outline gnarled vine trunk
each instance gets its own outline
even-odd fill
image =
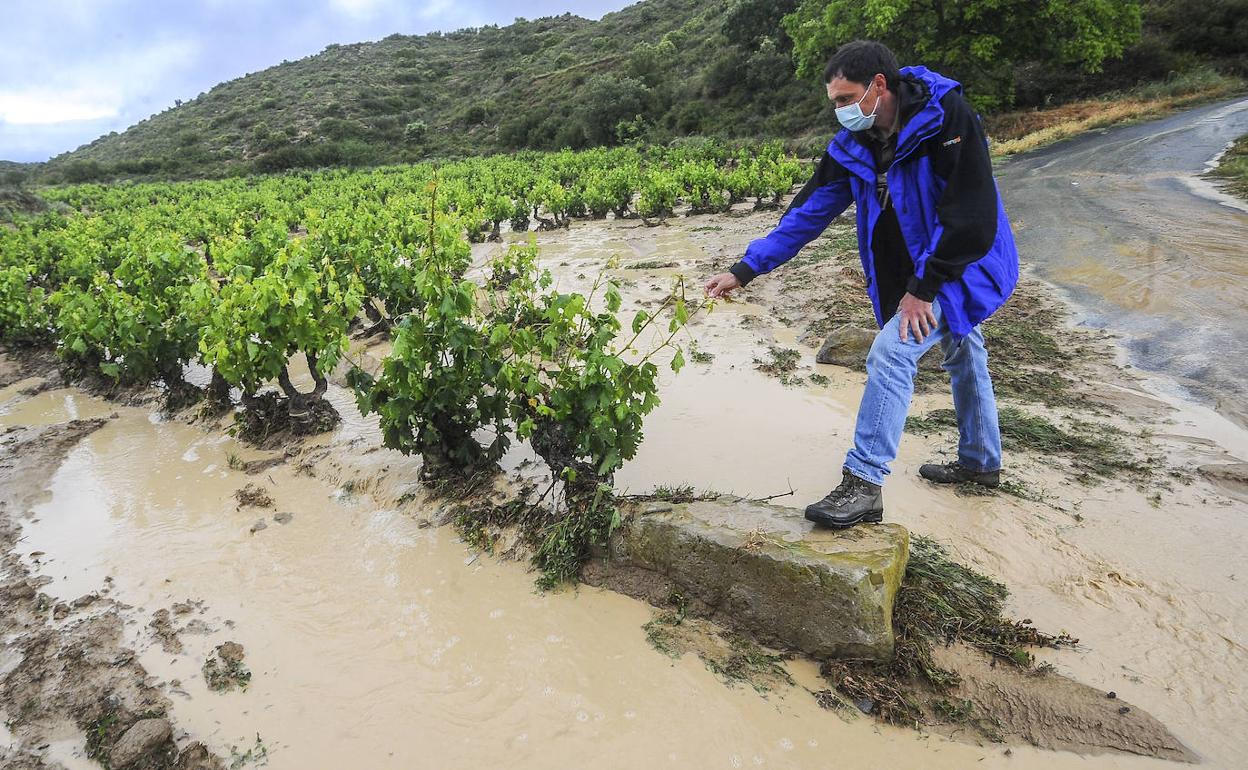
[[[297,434],[305,435],[322,432],[331,428],[340,421],[340,416],[331,404],[325,401],[323,397],[327,389],[327,380],[317,367],[318,359],[314,354],[304,353],[308,368],[314,383],[314,389],[309,393],[304,393],[298,390],[291,381],[287,367],[283,366],[278,376],[279,386],[287,398],[287,410],[293,431]]]
[[[365,336],[371,336],[378,333],[389,332],[393,325],[390,319],[386,317],[370,298],[363,303],[364,313],[370,324],[370,326],[362,331]]]
[[[230,410],[233,406],[230,396],[230,385],[215,367],[213,367],[211,377],[206,396],[206,407],[217,413],[222,413]]]
[[[205,394],[202,390],[186,381],[181,363],[169,363],[161,368],[160,376],[166,387],[165,408],[170,411],[177,411],[201,400]]]
[[[576,456],[576,446],[562,424],[544,419],[536,425],[530,439],[534,451],[547,463],[556,479],[563,479],[563,488],[565,503],[570,510],[585,511],[593,507],[599,495],[600,485],[612,485],[614,475],[600,476],[597,472],[597,468]],[[576,476],[570,480],[564,478],[564,470],[570,468]]]

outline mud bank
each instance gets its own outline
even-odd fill
[[[1167,759],[1176,762],[1199,763],[1199,758],[1154,717],[1118,699],[1115,693],[1100,692],[1063,676],[1020,676],[962,645],[937,648],[935,659],[941,665],[960,674],[962,682],[942,699],[934,698],[928,701],[952,718],[934,728],[948,735],[959,729],[977,729],[990,736],[996,733],[1045,749],[1093,753],[1120,751]]]

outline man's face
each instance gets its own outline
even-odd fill
[[[867,97],[862,106],[863,114],[870,114],[884,84],[884,76],[878,73],[867,86],[851,81],[839,76],[834,78],[827,83],[827,94],[835,109],[861,102],[869,89],[874,93],[874,97]]]

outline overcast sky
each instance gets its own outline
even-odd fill
[[[0,160],[38,161],[75,148],[109,131],[120,131],[182,99],[187,100],[221,82],[318,52],[328,44],[377,40],[394,33],[415,34],[495,23],[504,26],[520,15],[530,19],[569,12],[595,19],[631,4],[633,0],[423,0],[87,0],[0,0]]]

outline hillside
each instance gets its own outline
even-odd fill
[[[37,169],[40,164],[22,163],[4,160],[0,160],[0,187],[9,186],[15,186],[25,179]]]
[[[645,0],[595,21],[569,15],[417,36],[393,35],[379,41],[328,46],[323,52],[223,83],[199,96],[25,172],[41,182],[76,182],[129,177],[211,177],[309,167],[371,165],[527,149],[583,148],[638,139],[657,144],[690,135],[753,139],[782,138],[812,149],[836,124],[817,86],[795,76],[794,43],[782,28],[781,17],[799,8],[799,0]],[[1240,33],[1248,0],[1232,0],[1191,10],[1180,0],[1144,0],[1142,31],[1120,57],[1106,60],[1098,73],[1058,64],[1046,54],[1021,52],[1004,66],[1010,75],[987,77],[962,59],[957,44],[942,52],[927,51],[900,32],[891,42],[904,62],[919,59],[964,82],[972,99],[988,105],[988,87],[997,89],[992,102],[1020,108],[1056,105],[1158,81],[1171,90],[1187,88],[1174,77],[1212,65],[1232,74],[1248,72],[1248,47]]]
[[[643,131],[651,139],[698,132],[730,136],[793,135],[814,126],[825,106],[817,91],[795,80],[789,56],[773,41],[754,52],[733,46],[722,33],[728,1],[648,0],[594,22],[571,15],[421,36],[394,35],[377,42],[329,46],[322,53],[226,82],[193,99],[51,161],[44,170],[69,182],[121,175],[193,176],[276,170],[304,166],[373,164],[524,148],[544,149],[609,144]],[[787,4],[777,2],[773,30]]]

